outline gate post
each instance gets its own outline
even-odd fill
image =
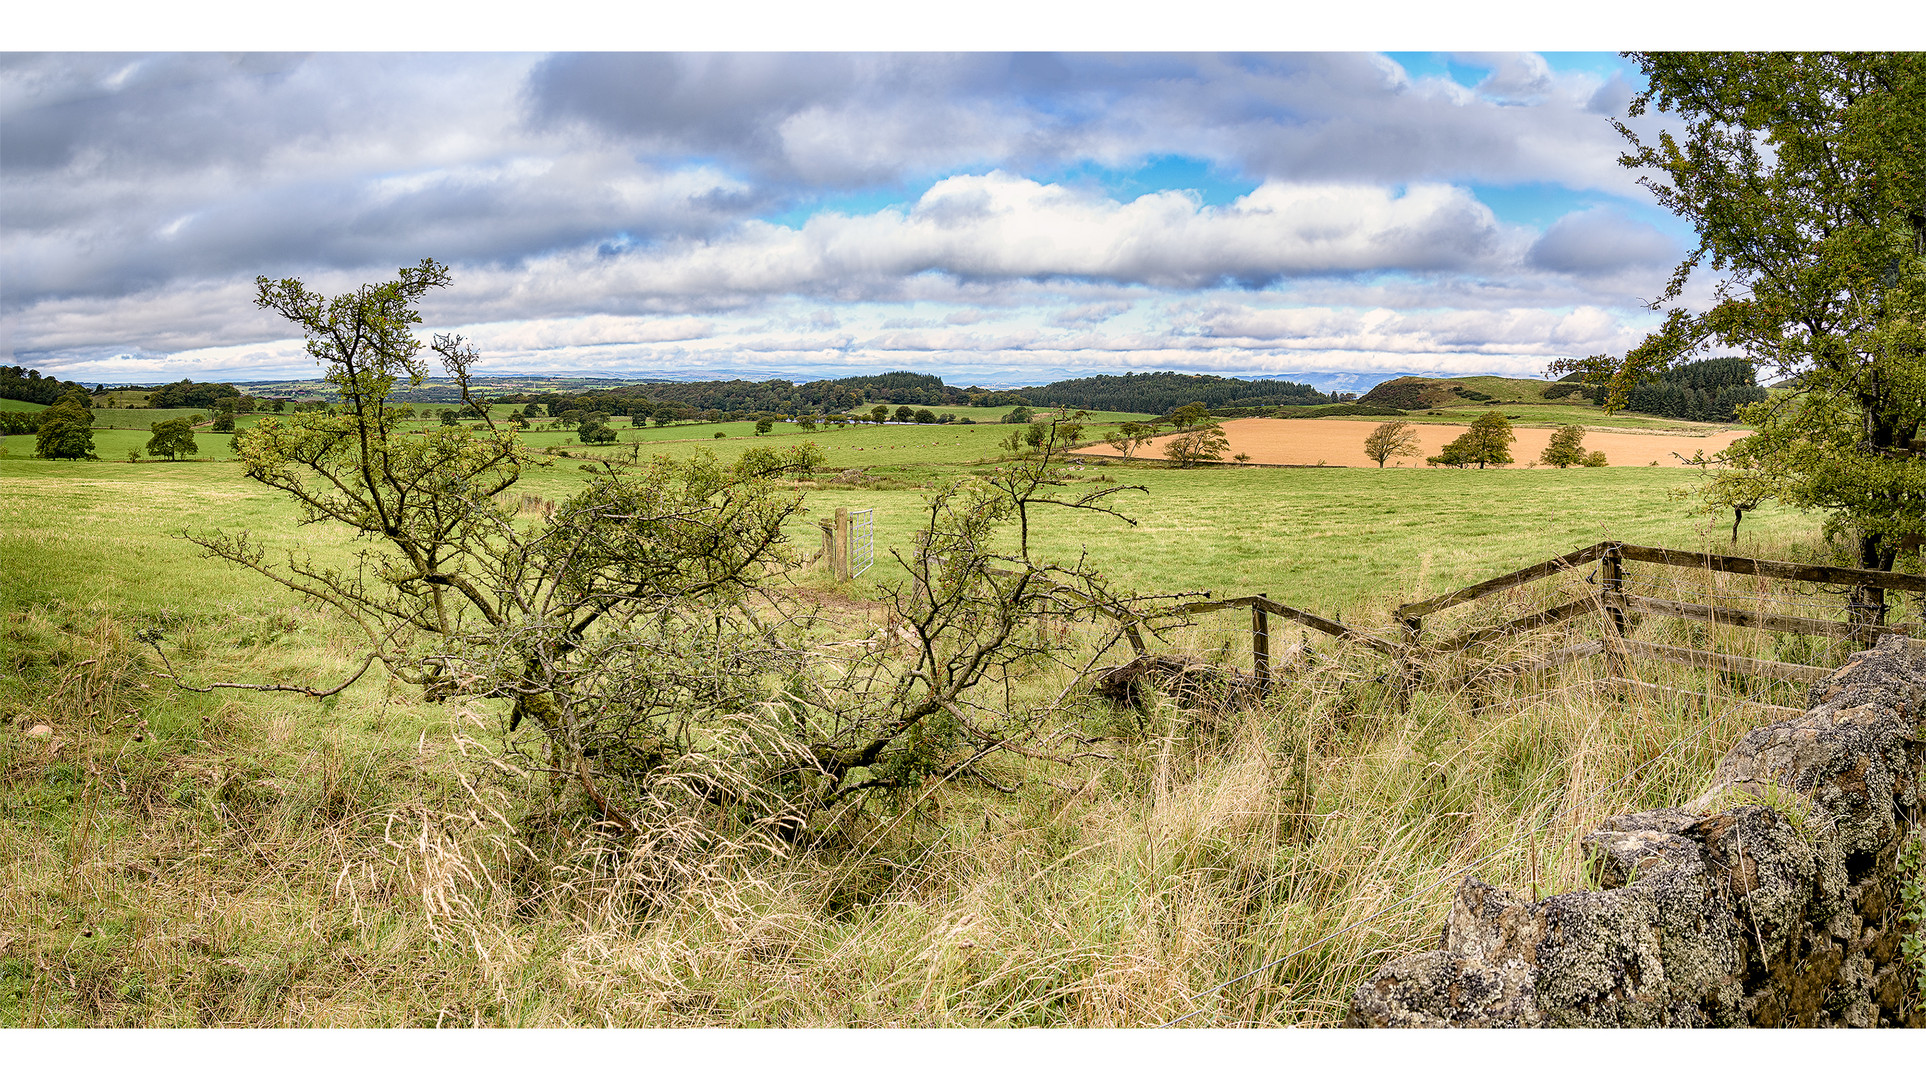
[[[831,559],[834,576],[836,581],[845,581],[850,579],[851,524],[849,510],[843,507],[835,509],[834,530],[835,539]]]
[[[1268,627],[1268,613],[1262,606],[1252,604],[1252,646],[1254,671],[1260,695],[1269,693],[1271,678],[1271,657]],[[1259,597],[1267,597],[1267,593],[1259,593]]]

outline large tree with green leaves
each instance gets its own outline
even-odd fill
[[[1509,448],[1515,439],[1509,420],[1504,414],[1493,410],[1478,417],[1465,432],[1445,446],[1439,455],[1427,458],[1430,464],[1458,467],[1501,465],[1513,463]]]
[[[95,458],[92,430],[93,417],[89,398],[83,389],[76,387],[66,392],[53,406],[40,413],[36,437],[36,455],[44,458],[61,459]]]
[[[178,460],[182,455],[192,456],[198,452],[198,446],[194,437],[193,424],[187,417],[153,422],[149,427],[152,434],[145,448],[147,454],[154,457],[164,456],[171,460]]]
[[[1629,105],[1628,119],[1655,107],[1676,124],[1651,142],[1619,123],[1632,148],[1620,159],[1664,205],[1692,224],[1700,242],[1676,269],[1654,308],[1670,308],[1662,327],[1621,358],[1597,357],[1561,366],[1609,381],[1613,402],[1622,402],[1630,386],[1704,353],[1733,347],[1792,382],[1788,394],[1742,409],[1742,419],[1757,429],[1707,472],[1704,499],[1709,506],[1748,507],[1765,497],[1830,514],[1836,530],[1852,537],[1861,567],[1889,569],[1902,535],[1926,529],[1926,462],[1915,448],[1926,408],[1926,55],[1894,53],[1632,53],[1650,83]],[[1719,276],[1708,307],[1697,311],[1682,304],[1689,277],[1706,267]]]

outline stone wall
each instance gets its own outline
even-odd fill
[[[1601,888],[1530,902],[1471,877],[1464,880],[1445,923],[1440,949],[1387,963],[1354,992],[1349,1024],[1363,1027],[1920,1026],[1926,1017],[1908,992],[1913,976],[1900,952],[1906,932],[1895,863],[1919,812],[1926,710],[1926,657],[1892,636],[1814,685],[1804,714],[1751,730],[1720,762],[1711,789],[1690,805],[1609,818],[1582,842]]]

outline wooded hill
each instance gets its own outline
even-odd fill
[[[1043,386],[1015,391],[1039,405],[1097,410],[1162,414],[1192,402],[1200,402],[1216,411],[1221,407],[1247,407],[1316,404],[1339,401],[1337,394],[1326,394],[1307,384],[1272,379],[1252,380],[1172,372],[1156,372],[1119,375],[1104,375],[1054,382]]]
[[[1556,384],[1541,380],[1481,376],[1447,379],[1407,376],[1381,383],[1360,398],[1358,402],[1406,410],[1432,409],[1484,402],[1542,402],[1549,397],[1548,393]]]
[[[86,389],[79,384],[49,376],[42,376],[38,371],[16,366],[0,366],[0,398],[43,405],[49,405],[55,402],[69,389]]]

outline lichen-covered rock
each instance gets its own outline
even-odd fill
[[[1350,1021],[1356,1027],[1678,1026],[1879,1026],[1920,1022],[1904,1014],[1906,983],[1894,873],[1897,853],[1920,797],[1922,754],[1920,719],[1926,712],[1926,660],[1893,637],[1813,686],[1805,715],[1752,730],[1721,760],[1711,790],[1687,807],[1657,809],[1608,819],[1582,843],[1601,889],[1528,902],[1473,878],[1464,882],[1447,918],[1440,949],[1388,963],[1354,991]]]

